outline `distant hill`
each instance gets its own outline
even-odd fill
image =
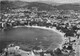
[[[25,8],[25,7],[29,8],[36,7],[40,10],[53,10],[55,8],[53,6],[48,4],[36,2],[24,2],[18,1],[14,2],[10,1],[3,1],[0,3],[1,5],[1,10],[4,11],[9,11],[9,9],[20,8]]]
[[[40,10],[46,10],[50,11],[55,9],[53,6],[48,4],[36,2],[33,2],[29,3],[26,7],[30,8],[35,7],[37,7],[39,11]]]
[[[66,10],[80,10],[80,5],[78,4],[61,4],[63,5],[56,6],[54,7],[60,10],[63,10],[61,9]]]
[[[11,2],[6,1],[2,1],[0,2],[1,6],[1,12],[9,11],[9,9],[12,9],[16,6]]]
[[[36,2],[48,4],[54,6],[63,5],[60,3],[55,3],[51,1],[38,1]]]
[[[51,5],[56,8],[60,10],[80,10],[80,3],[71,3],[65,4],[59,3],[55,3],[51,1],[39,1],[37,2],[44,3]]]
[[[1,6],[0,5],[1,9],[2,12],[8,11],[7,12],[11,10],[11,9],[20,8],[27,5],[28,3],[27,2],[15,1],[17,2],[13,1],[2,1],[0,2]]]
[[[55,4],[57,3],[51,3],[51,5],[49,1],[49,3],[47,2],[43,3],[45,2],[28,2],[16,1],[17,2],[13,1],[15,2],[9,1],[1,1],[0,3],[1,7],[0,5],[1,9],[2,12],[6,11],[10,11],[11,9],[20,8],[29,8],[29,9],[33,7],[36,7],[40,10],[46,10],[51,11],[56,9],[56,8],[60,10],[80,10],[80,4],[57,4],[59,3]]]

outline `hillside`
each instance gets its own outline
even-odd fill
[[[6,12],[4,11],[8,12],[10,10],[8,9],[13,9],[15,7],[13,3],[11,2],[5,1],[1,1],[0,5],[1,3],[1,12]]]
[[[3,1],[0,3],[1,5],[1,11],[9,11],[9,9],[20,8],[25,8],[26,7],[30,9],[30,8],[35,7],[36,7],[40,10],[53,10],[55,8],[51,5],[49,5],[44,3],[32,2],[21,2],[19,1],[15,2],[7,1]]]
[[[29,3],[26,7],[31,8],[32,7],[36,7],[40,10],[48,10],[49,11],[55,9],[53,6],[48,4],[36,2],[31,2],[33,3]]]
[[[80,5],[78,4],[61,4],[63,5],[56,6],[54,7],[60,10],[63,10],[61,9],[66,10],[80,10]]]
[[[1,10],[2,12],[9,11],[12,9],[17,8],[26,8],[26,7],[30,9],[33,7],[37,7],[39,11],[40,10],[44,10],[51,11],[56,9],[56,8],[60,10],[80,10],[80,5],[78,4],[61,4],[63,5],[59,4],[61,5],[58,4],[56,7],[56,5],[52,5],[56,3],[52,3],[50,4],[49,2],[49,4],[45,2],[46,3],[38,2],[27,2],[15,1],[17,2],[13,1],[15,2],[9,1],[2,1],[0,4],[1,4],[0,8],[1,6]]]
[[[1,6],[1,11],[4,12],[6,11],[7,12],[11,10],[11,9],[20,8],[27,5],[29,3],[25,2],[22,2],[18,1],[14,2],[16,1],[12,2],[14,1],[2,1],[0,2]]]

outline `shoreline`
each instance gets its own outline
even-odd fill
[[[63,33],[59,31],[54,27],[53,28],[49,28],[41,26],[16,26],[12,28],[24,27],[29,27],[42,29],[49,30],[53,31],[61,35],[62,40],[63,40],[61,44],[59,44],[59,48],[63,49],[62,48],[62,46],[64,43],[65,38],[64,37],[64,33]],[[55,49],[56,49],[56,48],[55,47]]]

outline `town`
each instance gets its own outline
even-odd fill
[[[50,29],[54,28],[60,32],[64,34],[64,42],[61,46],[60,48],[56,48],[55,50],[48,50],[40,49],[42,48],[35,46],[37,47],[35,47],[31,50],[24,50],[19,47],[21,46],[18,46],[13,43],[10,44],[6,47],[0,51],[1,52],[0,56],[79,56],[80,54],[80,10],[77,11],[73,10],[59,10],[57,9],[53,11],[47,11],[45,10],[39,11],[38,8],[34,7],[30,8],[32,9],[24,8],[12,9],[11,11],[7,13],[8,12],[0,13],[0,31],[6,31],[11,29],[16,26],[37,26],[41,27],[52,28]]]

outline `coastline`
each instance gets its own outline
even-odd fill
[[[59,44],[59,48],[63,49],[62,48],[62,44],[63,45],[65,40],[64,37],[64,33],[63,33],[59,31],[54,27],[53,28],[49,28],[41,26],[16,26],[12,28],[24,27],[29,27],[42,29],[50,30],[55,32],[61,35],[62,36],[62,40],[63,40],[61,44]],[[55,49],[56,49],[56,48],[55,47]]]

